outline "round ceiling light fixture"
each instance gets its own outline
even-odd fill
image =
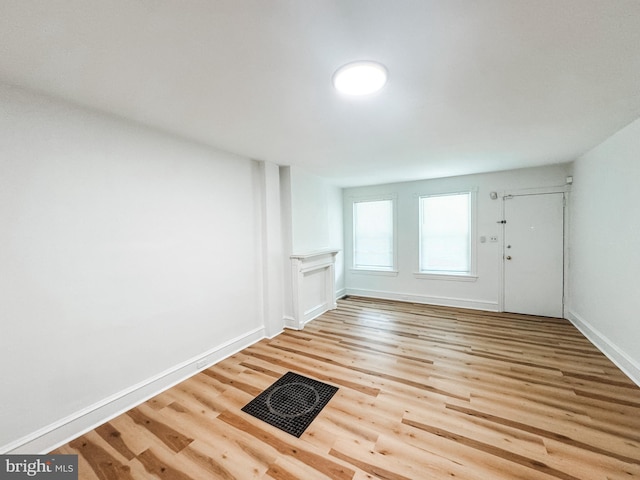
[[[359,61],[344,65],[337,70],[333,76],[333,82],[334,86],[340,93],[353,96],[361,96],[371,94],[380,90],[386,84],[387,78],[387,69],[380,63],[369,61]]]

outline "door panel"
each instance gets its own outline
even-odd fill
[[[504,310],[510,312],[555,317],[563,317],[564,235],[564,197],[562,193],[526,195],[504,197],[505,228],[504,241]]]

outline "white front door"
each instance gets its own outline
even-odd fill
[[[503,197],[504,207],[504,290],[504,310],[509,312],[554,317],[563,317],[564,251],[564,193],[551,193],[531,195],[512,195]]]

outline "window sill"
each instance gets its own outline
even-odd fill
[[[371,269],[357,268],[352,268],[349,272],[356,274],[372,275],[389,276],[397,276],[399,271],[395,270],[379,270]]]
[[[447,273],[445,272],[441,273],[415,272],[414,277],[418,279],[444,280],[449,281],[474,282],[478,279],[478,275],[469,274],[465,274]]]

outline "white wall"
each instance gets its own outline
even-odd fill
[[[323,179],[307,173],[298,167],[291,167],[291,194],[292,216],[292,245],[293,253],[302,253],[329,248],[330,244],[329,221],[329,209],[330,187]]]
[[[330,185],[327,185],[327,193],[328,211],[329,247],[341,250],[336,256],[336,263],[335,267],[336,277],[336,291],[337,297],[343,296],[346,291],[345,287],[344,266],[344,246],[343,213],[343,195],[342,188]]]
[[[48,440],[36,446],[38,435],[47,435],[54,426],[65,436],[65,425],[83,414],[90,425],[94,407],[124,408],[141,399],[130,394],[154,381],[177,381],[180,375],[195,373],[194,359],[209,355],[205,361],[259,339],[263,335],[260,274],[259,170],[256,162],[222,153],[129,123],[11,87],[0,86],[0,294],[1,336],[0,453],[35,440],[29,450],[44,449]],[[75,434],[86,425],[70,427],[69,434]],[[126,403],[117,402],[128,395]]]
[[[640,283],[638,275],[640,271],[640,211],[638,195],[638,183],[640,179],[640,118],[577,160],[574,165],[574,181],[571,200],[570,309],[570,317],[596,345],[608,355],[640,385]]]
[[[495,222],[502,219],[502,200],[490,200],[489,193],[544,187],[564,186],[566,177],[570,170],[570,165],[561,165],[466,176],[344,189],[345,273],[347,294],[368,296],[435,304],[491,310],[499,310],[501,267],[501,237],[497,243],[479,243],[479,236],[501,236],[503,227]],[[413,275],[418,269],[418,196],[431,193],[441,193],[461,191],[477,188],[477,281],[469,281],[417,278]],[[378,195],[394,195],[397,203],[397,260],[398,274],[394,276],[362,273],[353,270],[352,205],[354,199],[371,197]]]
[[[344,288],[343,269],[343,244],[342,189],[315,175],[309,173],[298,167],[290,167],[291,201],[291,253],[304,253],[333,248],[341,250],[336,259],[336,288],[338,292]]]

